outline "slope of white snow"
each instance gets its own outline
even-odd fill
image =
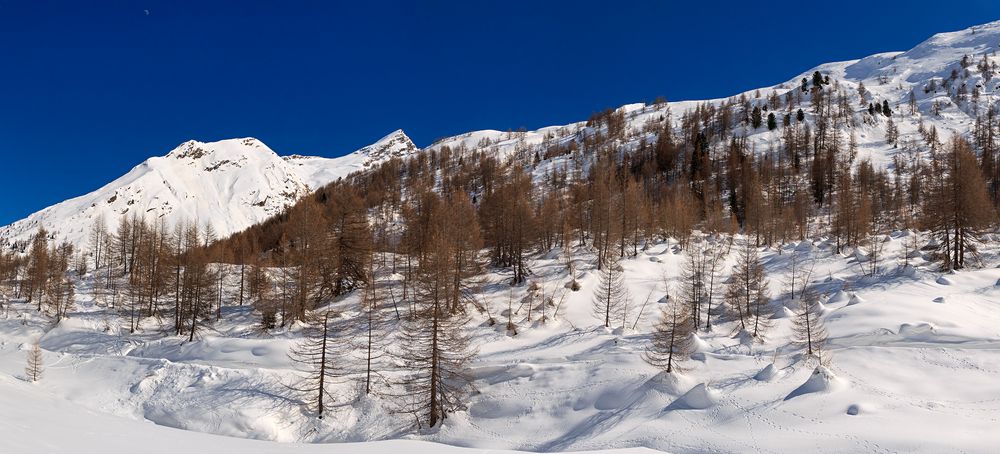
[[[592,292],[598,280],[591,251],[576,250],[579,292],[562,292],[570,278],[557,253],[533,257],[531,279],[562,302],[556,307],[537,305],[530,319],[522,301],[527,288],[490,285],[480,298],[500,323],[490,326],[480,314],[467,327],[480,354],[471,365],[476,390],[464,411],[453,413],[438,430],[414,432],[410,415],[394,414],[392,397],[364,397],[352,381],[336,386],[334,413],[320,422],[309,416],[287,386],[297,374],[284,352],[300,337],[298,326],[261,336],[251,308],[227,307],[222,320],[191,343],[163,334],[162,320],[146,319],[135,335],[117,321],[116,311],[96,302],[81,282],[75,312],[54,327],[24,302],[14,302],[0,317],[0,409],[19,408],[18,413],[0,412],[0,451],[39,452],[70,449],[61,439],[38,439],[31,429],[50,419],[73,430],[82,447],[96,452],[103,440],[111,451],[136,437],[195,450],[218,442],[221,449],[300,450],[329,449],[295,444],[410,438],[485,449],[557,451],[643,447],[673,452],[994,452],[1000,443],[1000,404],[996,384],[1000,371],[1000,252],[994,244],[981,250],[985,266],[944,276],[918,252],[907,255],[903,242],[928,243],[915,232],[895,232],[886,239],[879,276],[861,276],[859,262],[869,260],[863,250],[835,254],[832,239],[818,238],[761,251],[776,304],[775,326],[761,345],[733,335],[735,324],[722,323],[699,335],[698,349],[678,375],[664,376],[641,360],[667,284],[676,286],[684,254],[674,241],[655,244],[622,264],[633,299],[626,326],[608,330],[592,315]],[[147,163],[96,193],[50,208],[0,232],[6,238],[22,238],[44,221],[66,238],[81,238],[89,219],[126,210],[199,215],[245,196],[307,190],[388,157],[412,154],[418,149],[393,133],[376,146],[336,160],[299,157],[279,158],[256,141],[192,145]],[[1000,22],[935,36],[912,49],[817,67],[850,91],[864,82],[872,102],[888,100],[904,139],[898,149],[886,144],[883,117],[855,126],[860,156],[882,166],[904,152],[920,121],[945,133],[968,134],[973,117],[994,99],[999,77],[987,77],[974,66],[984,55],[991,59],[1000,40]],[[793,254],[815,266],[811,283],[823,295],[822,319],[830,334],[830,364],[818,365],[791,345],[791,303],[783,292]],[[554,144],[565,144],[595,132],[583,122],[525,132],[478,131],[444,139],[425,149],[479,149],[512,159],[526,159]],[[653,136],[643,126],[671,112],[675,121],[697,101],[624,106],[628,132],[623,148]],[[45,351],[46,376],[34,385],[20,381],[27,345],[37,340]],[[746,130],[758,153],[776,146],[780,131]],[[761,89],[761,97],[795,91],[811,69],[783,84]],[[360,449],[423,450],[410,441],[356,446]],[[264,444],[172,430],[137,421],[192,431],[287,443]],[[979,102],[957,99],[960,83],[979,87]],[[335,303],[346,316],[357,315],[357,294]],[[223,232],[259,214],[250,210],[216,228]],[[120,440],[94,434],[120,425],[128,428]],[[507,316],[518,326],[516,337],[504,331]],[[906,106],[911,90],[919,108],[911,116]],[[496,271],[484,278],[496,284],[510,277]],[[109,198],[122,188],[143,189],[124,192],[121,202]],[[974,65],[963,69],[958,61],[968,53]],[[179,173],[201,177],[194,182],[172,176]],[[245,180],[241,169],[253,169],[253,179]],[[562,164],[555,158],[534,170]],[[942,81],[969,69],[945,87]]]
[[[501,323],[486,325],[486,314],[477,314],[467,328],[480,355],[470,364],[476,392],[468,398],[466,410],[454,413],[435,431],[414,431],[411,415],[395,413],[395,398],[381,394],[365,397],[354,379],[332,386],[335,409],[321,422],[302,410],[301,395],[288,390],[298,372],[284,352],[300,337],[298,326],[262,335],[256,328],[257,318],[248,307],[227,306],[221,320],[192,342],[163,333],[169,321],[146,319],[140,331],[131,335],[115,310],[94,302],[85,279],[78,290],[78,310],[55,326],[24,302],[14,302],[0,319],[0,405],[24,410],[0,413],[0,430],[18,432],[13,438],[0,436],[0,446],[49,447],[18,428],[54,409],[61,424],[85,435],[115,420],[126,441],[132,436],[252,449],[262,445],[190,434],[119,419],[149,421],[157,425],[228,436],[281,442],[273,450],[298,449],[297,443],[335,443],[406,438],[477,448],[540,451],[606,450],[642,447],[678,453],[723,452],[992,452],[1000,441],[1000,406],[995,383],[1000,373],[1000,311],[997,307],[1000,249],[983,250],[988,267],[948,275],[951,285],[941,285],[932,265],[917,255],[903,267],[904,244],[910,236],[897,231],[886,245],[882,273],[875,278],[861,276],[854,254],[835,254],[833,242],[822,238],[760,251],[779,307],[792,304],[779,290],[788,279],[792,254],[816,267],[812,283],[827,302],[822,318],[830,334],[828,366],[819,366],[790,344],[791,318],[778,316],[764,343],[751,345],[733,334],[736,322],[717,323],[711,332],[700,332],[701,345],[676,376],[663,376],[641,359],[667,283],[676,286],[685,255],[674,242],[660,243],[622,263],[632,300],[626,328],[606,329],[592,311],[592,297],[598,278],[590,252],[576,250],[579,292],[564,291],[567,269],[562,259],[539,257],[531,260],[532,280],[561,303],[557,307],[536,305],[529,320],[526,306],[518,307],[529,287],[490,286],[480,299]],[[37,339],[44,350],[45,371],[41,382],[22,384],[26,349]],[[356,316],[358,294],[334,303],[345,316]],[[512,337],[504,329],[510,299],[518,334]],[[418,449],[419,445],[374,444],[363,449]],[[485,276],[491,283],[504,280],[502,272]],[[229,283],[232,292],[238,284],[233,274]],[[389,334],[390,349],[399,342]],[[389,394],[381,383],[375,392]],[[383,370],[390,379],[399,371]]]
[[[310,187],[315,190],[327,184],[354,172],[368,170],[383,162],[396,158],[403,158],[420,151],[402,130],[396,130],[372,144],[347,155],[336,158],[326,158],[296,155],[289,156],[285,158]]]
[[[327,445],[294,443],[280,444],[175,429],[140,421],[117,417],[90,410],[52,395],[28,383],[5,376],[0,378],[0,408],[17,411],[17,419],[0,418],[0,448],[7,453],[30,454],[72,453],[81,454],[93,454],[139,452],[146,454],[174,454],[178,452],[203,453],[281,454],[285,453],[368,454],[408,453],[415,454],[482,454],[482,449],[464,448],[413,440],[394,440]],[[615,451],[611,454],[645,454],[653,451],[644,449],[624,449]],[[497,454],[515,454],[515,451],[490,450]],[[50,428],[51,434],[43,434],[40,428]]]
[[[86,248],[89,235],[98,219],[113,229],[121,217],[137,216],[151,222],[164,222],[168,229],[180,221],[211,225],[219,236],[224,237],[272,217],[310,192],[353,172],[366,169],[394,157],[402,157],[418,150],[402,130],[397,130],[371,145],[339,158],[328,158],[293,156],[282,158],[259,140],[251,138],[235,139],[206,143],[194,141],[185,142],[164,156],[150,158],[123,176],[86,195],[62,202],[0,229],[0,244],[24,243],[43,226],[55,239],[68,241],[80,248]]]

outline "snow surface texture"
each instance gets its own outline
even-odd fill
[[[21,303],[14,303],[0,319],[0,452],[68,451],[76,447],[102,452],[140,445],[155,450],[169,445],[200,452],[213,445],[251,452],[401,450],[418,452],[426,446],[411,441],[330,447],[295,445],[301,442],[349,442],[411,438],[469,447],[550,451],[643,447],[675,452],[993,452],[1000,443],[1000,399],[996,391],[1000,368],[1000,268],[987,267],[942,276],[916,252],[904,267],[905,241],[928,242],[914,232],[894,232],[885,243],[883,272],[876,278],[862,277],[859,262],[867,260],[863,251],[836,254],[829,239],[820,238],[761,251],[779,306],[794,307],[778,290],[788,278],[791,255],[800,253],[815,264],[813,285],[823,294],[822,317],[830,334],[831,364],[821,367],[790,346],[791,320],[783,310],[764,344],[747,345],[725,323],[699,335],[698,348],[682,374],[665,377],[640,360],[663,295],[662,275],[675,285],[685,254],[672,241],[654,245],[623,264],[631,295],[653,294],[645,311],[632,307],[636,328],[606,330],[591,314],[592,291],[598,279],[589,251],[576,250],[579,292],[566,292],[566,299],[544,324],[521,310],[511,314],[519,335],[509,336],[501,323],[489,328],[478,317],[468,326],[480,354],[472,365],[477,393],[470,398],[467,411],[452,414],[438,430],[415,433],[386,399],[360,397],[356,386],[346,384],[337,389],[337,410],[321,423],[307,416],[285,386],[295,374],[284,352],[300,336],[297,327],[261,337],[249,308],[227,307],[222,320],[192,343],[161,335],[157,320],[145,320],[141,331],[131,335],[107,309],[93,300],[84,281],[78,291],[77,311],[55,327]],[[150,210],[167,219],[182,215],[214,224],[221,235],[265,217],[297,194],[391,155],[405,156],[418,150],[394,132],[382,146],[334,160],[293,156],[282,159],[254,139],[185,144],[164,158],[154,158],[95,193],[49,208],[0,232],[5,239],[25,239],[41,223],[71,241],[82,240],[96,215]],[[919,118],[943,132],[968,133],[976,106],[951,102],[950,93],[922,89],[931,81],[948,77],[964,53],[977,61],[1000,45],[1000,22],[935,36],[910,51],[824,65],[817,68],[852,89],[863,81],[874,100],[887,99],[898,114],[912,89],[918,95],[918,115],[893,115],[904,138],[914,137]],[[567,143],[588,132],[584,122],[523,133],[479,131],[445,139],[424,149],[481,149],[516,158],[544,144]],[[858,126],[859,156],[884,166],[905,149],[886,145],[883,124]],[[675,118],[698,103],[690,101],[658,106],[624,105],[633,144],[645,137],[641,126],[671,110]],[[533,279],[549,292],[562,292],[570,278],[556,252],[532,260]],[[43,380],[32,385],[22,381],[26,349],[39,338],[46,366]],[[482,297],[493,313],[505,318],[508,298],[521,301],[527,289],[494,285]],[[999,79],[981,80],[972,66],[971,80],[983,85],[981,107],[993,100]],[[777,142],[775,131],[747,131],[757,151]],[[178,431],[138,421],[191,431],[289,443],[279,446]],[[762,95],[793,90],[812,69],[784,84],[762,89]],[[42,427],[72,427],[70,442],[43,434]],[[1000,263],[995,245],[981,251],[987,265]],[[929,114],[933,101],[948,101],[939,117]],[[353,297],[338,302],[349,316],[358,301]],[[554,158],[535,170],[537,175],[562,162]],[[486,277],[496,283],[510,276],[496,272]]]
[[[511,314],[519,334],[508,336],[502,322],[490,327],[478,316],[467,327],[481,353],[471,366],[477,393],[470,397],[467,411],[452,414],[439,429],[415,433],[408,418],[393,412],[393,399],[362,396],[355,382],[333,388],[337,406],[322,422],[303,412],[298,396],[286,388],[296,373],[285,352],[300,336],[298,326],[261,336],[250,308],[226,307],[222,318],[193,343],[162,334],[160,322],[150,318],[132,335],[112,310],[94,302],[85,279],[78,291],[78,310],[54,327],[25,303],[14,303],[0,319],[0,409],[0,452],[43,452],[65,446],[56,436],[42,440],[23,427],[38,427],[51,420],[80,434],[81,443],[127,444],[146,439],[246,449],[271,449],[259,444],[174,431],[168,428],[286,443],[277,452],[300,443],[355,442],[404,438],[486,449],[564,451],[645,448],[674,452],[992,452],[999,442],[1000,399],[996,392],[996,377],[1000,376],[999,268],[985,268],[950,274],[951,285],[937,284],[939,274],[921,258],[910,258],[911,273],[900,272],[909,232],[895,232],[885,250],[885,273],[879,278],[862,278],[853,254],[836,254],[831,240],[809,241],[809,252],[796,252],[797,243],[760,251],[775,291],[787,281],[793,253],[815,264],[814,284],[826,302],[822,317],[830,333],[831,364],[822,367],[790,345],[791,319],[778,318],[765,343],[751,346],[732,336],[734,325],[722,324],[699,334],[699,348],[680,375],[665,376],[640,360],[663,298],[663,275],[675,286],[685,257],[674,242],[659,243],[622,264],[632,295],[653,294],[644,312],[634,300],[627,323],[638,321],[636,329],[605,329],[592,313],[592,292],[599,279],[590,254],[577,249],[579,292],[568,292],[558,311],[549,306],[543,323],[537,306],[530,322],[525,307]],[[542,257],[532,261],[533,278],[548,293],[561,291],[570,278],[561,259]],[[496,285],[481,298],[498,318],[505,319],[508,297],[520,302],[528,288]],[[41,382],[23,382],[26,351],[38,339],[47,365]],[[348,316],[356,316],[357,294],[334,304]],[[363,449],[405,449],[419,452],[423,445],[365,444]],[[982,251],[989,264],[1000,262],[997,248]],[[329,447],[334,452],[363,452],[350,445]],[[486,277],[496,283],[510,276],[493,273]],[[792,304],[784,296],[776,298],[775,306]],[[226,284],[235,290],[237,274]],[[150,421],[166,428],[127,420]]]

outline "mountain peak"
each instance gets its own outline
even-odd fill
[[[229,158],[246,156],[256,151],[268,156],[277,155],[261,141],[252,137],[219,140],[212,142],[203,142],[195,140],[189,140],[179,145],[167,154],[166,157],[180,160],[187,159],[198,160],[206,156],[225,157]]]
[[[405,133],[402,129],[397,129],[374,143],[362,148],[354,153],[364,156],[365,160],[363,164],[366,167],[388,160],[395,157],[403,157],[420,150]]]

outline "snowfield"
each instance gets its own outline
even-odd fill
[[[595,451],[620,453],[787,452],[996,452],[1000,441],[1000,256],[996,234],[982,250],[982,265],[947,275],[918,250],[930,241],[923,232],[897,231],[887,236],[877,277],[864,276],[862,265],[870,259],[862,248],[836,253],[833,239],[818,237],[760,250],[777,315],[764,344],[735,336],[733,322],[698,332],[697,349],[678,374],[663,375],[641,359],[661,306],[678,282],[685,253],[674,238],[654,244],[622,262],[631,302],[625,325],[608,330],[592,313],[593,291],[599,279],[592,250],[573,250],[580,291],[565,290],[570,278],[561,251],[544,251],[532,257],[530,281],[560,304],[532,314],[521,303],[530,285],[509,287],[506,271],[490,269],[481,299],[489,313],[475,313],[467,328],[479,353],[471,365],[475,389],[465,410],[452,414],[435,430],[415,430],[413,415],[397,413],[391,385],[379,382],[374,396],[365,396],[355,379],[336,384],[334,411],[321,421],[304,412],[301,396],[289,388],[299,374],[286,352],[302,338],[300,325],[262,333],[252,307],[232,304],[192,342],[165,333],[171,320],[144,319],[136,333],[91,291],[91,276],[77,283],[76,310],[56,325],[22,300],[0,308],[0,452],[128,452],[140,445],[143,452],[413,452]],[[395,156],[440,149],[480,149],[513,159],[530,156],[536,146],[573,142],[588,132],[582,122],[520,133],[477,131],[444,139],[420,150],[400,130],[344,158],[281,157],[253,138],[210,143],[188,142],[163,158],[153,158],[98,191],[46,209],[0,230],[0,243],[24,241],[43,224],[57,237],[84,248],[93,221],[104,217],[112,228],[117,216],[138,212],[169,223],[184,219],[210,224],[223,236],[261,221],[316,187]],[[976,62],[1000,46],[1000,21],[961,31],[939,34],[908,51],[888,53],[817,67],[853,93],[863,81],[872,99],[889,101],[901,138],[897,147],[887,144],[881,117],[856,127],[859,160],[867,158],[878,167],[889,167],[894,157],[912,160],[919,122],[935,126],[943,138],[969,132],[978,109],[997,99],[1000,77],[985,81],[974,70],[968,80],[983,87],[979,105],[953,103],[947,90],[925,90],[930,82],[946,79],[966,53]],[[813,268],[810,284],[821,293],[822,319],[829,333],[829,364],[821,364],[790,344],[792,303],[786,291],[793,261]],[[672,113],[674,121],[699,102],[687,101],[656,105],[633,104],[623,107],[633,140],[623,148],[653,136],[641,130],[648,120]],[[45,370],[40,382],[25,381],[25,355],[35,341],[43,348]],[[754,150],[763,154],[777,145],[779,131],[747,131]],[[794,93],[813,69],[782,84],[761,89],[762,95]],[[329,303],[346,317],[357,316],[359,294]],[[558,156],[532,169],[536,178],[566,161]],[[910,92],[915,93],[916,112],[905,115]],[[721,274],[727,277],[737,254],[732,252]],[[518,327],[516,336],[504,329],[508,318]]]
[[[580,292],[568,292],[557,313],[535,314],[530,322],[524,309],[515,311],[527,287],[487,291],[488,308],[501,322],[488,327],[482,314],[468,325],[481,354],[472,366],[476,390],[465,412],[455,413],[434,431],[414,431],[410,417],[393,412],[392,398],[364,397],[354,381],[337,386],[338,405],[329,417],[319,422],[302,411],[301,397],[288,389],[297,371],[284,352],[299,336],[295,327],[263,337],[249,308],[227,307],[222,320],[194,342],[161,334],[158,320],[145,320],[142,332],[132,334],[82,290],[77,311],[55,327],[19,302],[0,320],[0,384],[5,412],[0,424],[11,436],[0,436],[0,443],[21,452],[59,450],[61,437],[39,438],[38,433],[19,429],[58,421],[81,432],[80,442],[116,451],[113,444],[153,437],[199,446],[204,443],[263,452],[304,447],[300,443],[336,443],[403,439],[407,441],[332,447],[349,453],[399,449],[440,451],[443,447],[419,444],[414,439],[484,449],[566,451],[646,448],[672,452],[992,452],[999,442],[1000,399],[995,382],[1000,373],[999,269],[990,267],[946,275],[930,271],[919,256],[902,267],[903,244],[912,232],[895,232],[886,246],[885,275],[876,279],[859,277],[856,254],[834,254],[832,244],[821,239],[761,252],[773,288],[782,288],[792,256],[815,263],[813,284],[822,292],[832,360],[826,368],[789,345],[791,322],[780,309],[767,342],[751,346],[732,336],[732,324],[716,325],[711,333],[700,332],[697,352],[683,364],[687,371],[675,376],[663,376],[640,359],[664,292],[662,277],[675,282],[684,254],[671,243],[656,244],[623,264],[633,301],[629,324],[637,318],[636,328],[607,330],[592,313],[592,291],[598,276],[578,250]],[[533,262],[533,280],[559,296],[569,277],[561,260],[542,257]],[[23,381],[26,347],[38,338],[45,353],[45,377],[33,385]],[[503,327],[508,299],[513,298],[518,335],[509,336]],[[157,426],[287,444],[271,445],[171,430]],[[357,303],[354,295],[334,304],[349,315]],[[1000,263],[994,250],[985,255],[990,263]]]

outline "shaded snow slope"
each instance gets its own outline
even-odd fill
[[[174,454],[180,452],[205,453],[281,454],[285,453],[368,454],[407,453],[412,454],[481,454],[483,450],[450,446],[414,440],[395,440],[361,443],[346,443],[334,445],[280,444],[180,430],[95,412],[52,395],[32,384],[8,377],[0,377],[0,409],[17,409],[18,419],[0,418],[0,447],[5,452],[23,454],[63,453],[92,454],[140,452],[147,454]],[[642,449],[615,450],[613,454],[645,454],[653,451]],[[47,427],[53,432],[49,435],[40,433],[40,429]],[[495,454],[516,453],[512,451],[490,450]]]

